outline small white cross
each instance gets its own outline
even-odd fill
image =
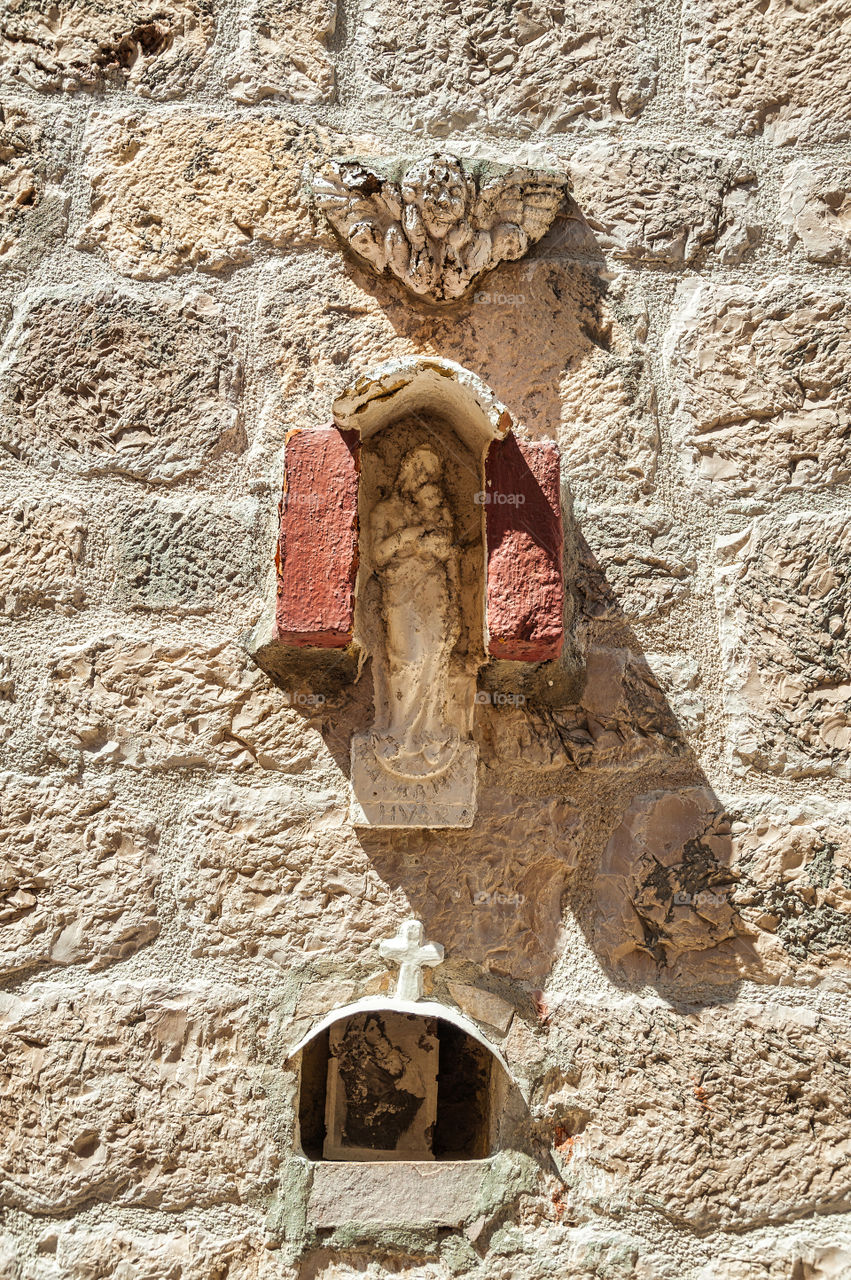
[[[424,928],[420,921],[412,918],[403,922],[396,938],[379,942],[379,951],[381,956],[400,966],[395,998],[415,1001],[423,997],[423,981],[422,968],[426,965],[432,967],[442,963],[444,956],[444,946],[431,942],[423,944]]]

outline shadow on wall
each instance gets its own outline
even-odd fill
[[[544,986],[561,951],[564,912],[571,911],[610,978],[627,989],[651,983],[673,1000],[721,984],[731,1000],[739,977],[760,978],[760,963],[737,908],[731,820],[699,766],[688,739],[700,726],[699,692],[688,688],[688,667],[672,672],[669,659],[645,654],[613,587],[582,534],[566,497],[564,504],[568,639],[560,662],[541,665],[487,662],[480,670],[473,725],[479,760],[477,815],[471,829],[356,829],[356,838],[375,874],[392,890],[401,889],[412,911],[447,948],[447,957],[523,987],[516,994],[527,1003],[529,988]],[[358,681],[330,692],[321,707],[294,706],[319,731],[342,773],[349,776],[351,737],[369,728],[373,714],[371,661],[367,658]],[[678,718],[653,671],[658,661],[663,681],[674,684],[684,709]],[[634,554],[653,558],[638,542]]]

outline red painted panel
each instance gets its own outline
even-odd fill
[[[344,649],[352,640],[354,620],[354,589],[358,563],[358,503],[359,437],[355,431],[341,431],[333,427],[293,430],[286,438],[284,489],[277,560],[278,576],[276,615],[278,638],[283,644]]]
[[[563,646],[563,533],[560,502],[560,475],[558,447],[552,442],[528,442],[511,435],[489,446],[485,468],[488,652],[492,657],[536,663],[557,658]]]

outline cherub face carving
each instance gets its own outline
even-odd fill
[[[442,240],[451,228],[465,218],[470,194],[466,177],[459,163],[452,158],[433,158],[414,165],[404,175],[401,186],[403,200],[407,204],[415,204],[419,210],[427,232],[435,239]]]
[[[377,174],[357,160],[336,161],[314,179],[317,202],[343,240],[378,273],[394,275],[414,294],[442,304],[460,298],[482,274],[505,260],[515,260],[547,232],[560,206],[568,178],[531,169],[504,170],[492,165],[481,175],[452,154],[435,154],[411,164],[399,182]]]

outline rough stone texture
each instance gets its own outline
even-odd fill
[[[302,187],[302,168],[312,156],[297,125],[271,116],[234,118],[177,111],[167,116],[136,114],[111,115],[96,113],[86,134],[87,172],[92,188],[91,216],[80,238],[81,247],[102,249],[116,271],[142,280],[158,280],[195,267],[219,272],[252,258],[260,244],[281,248],[313,239]]]
[[[790,248],[798,245],[808,260],[815,262],[848,265],[851,261],[851,169],[849,165],[801,160],[791,165],[785,172],[780,192],[781,220],[785,233],[785,247]]]
[[[706,282],[684,286],[679,309],[666,338],[669,375],[674,389],[675,430],[688,480],[711,502],[735,496],[748,508],[790,493],[830,488],[851,478],[851,455],[848,444],[851,403],[849,301],[845,292],[778,279],[761,290]]]
[[[113,803],[109,787],[87,788],[40,779],[36,781],[7,774],[0,776],[0,846],[0,971],[7,975],[39,965],[85,964],[94,970],[133,952],[160,933],[154,898],[160,871],[154,851],[154,824]]]
[[[713,247],[723,262],[737,262],[758,242],[758,223],[748,204],[749,189],[755,176],[740,158],[696,153],[690,148],[620,148],[604,141],[580,148],[572,157],[570,168],[574,196],[585,225],[573,231],[579,249],[589,230],[600,250],[615,259],[672,264],[693,263],[704,247]]]
[[[533,1096],[533,1111],[552,1127],[571,1116],[574,1136],[562,1151],[568,1183],[589,1206],[607,1212],[640,1208],[658,1213],[670,1227],[712,1228],[788,1222],[808,1214],[846,1208],[850,1192],[844,1114],[850,1100],[843,1025],[808,1009],[784,1006],[762,1007],[741,1002],[738,1007],[678,1009],[635,999],[621,1005],[565,1004],[554,1015],[563,1073],[560,1080],[545,1080]]]
[[[826,516],[810,513],[775,521],[765,518],[718,542],[717,589],[730,750],[740,773],[750,766],[758,771],[804,778],[828,774],[850,777],[851,711],[851,596],[849,570],[851,527],[847,513]]]
[[[564,537],[562,532],[560,463],[558,451],[548,440],[534,443],[510,436],[491,445],[485,460],[485,486],[482,492],[485,509],[485,541],[487,549],[487,605],[488,653],[518,662],[545,662],[559,656],[564,640],[564,580],[562,572]]]
[[[851,134],[851,115],[846,104],[851,83],[847,54],[850,10],[846,0],[818,0],[812,5],[792,0],[766,5],[749,0],[687,0],[683,13],[683,41],[686,55],[685,80],[689,106],[700,123],[720,128],[729,135],[758,135],[778,145],[847,140]]]
[[[141,611],[173,610],[182,613],[209,613],[220,609],[226,603],[245,616],[248,624],[257,613],[262,576],[253,539],[260,518],[257,500],[244,499],[228,504],[224,510],[207,499],[178,496],[159,499],[148,497],[121,505],[109,528],[116,566],[116,595],[121,603]]]
[[[613,621],[638,621],[658,617],[686,599],[693,586],[696,558],[686,530],[661,508],[643,507],[614,509],[590,509],[583,518],[579,538],[580,562],[574,585],[581,599],[584,612],[591,618]]]
[[[0,515],[0,607],[8,616],[19,616],[34,608],[44,608],[70,613],[82,606],[85,599],[84,589],[78,580],[78,572],[84,559],[85,527],[82,509],[49,500],[42,502],[12,502]]]
[[[261,1029],[256,1018],[249,1018],[243,993],[199,984],[171,988],[167,984],[97,981],[81,993],[58,984],[44,984],[21,996],[0,994],[0,1037],[5,1065],[0,1103],[7,1138],[0,1184],[0,1202],[43,1214],[58,1214],[96,1199],[169,1210],[223,1203],[239,1203],[270,1189],[279,1159],[267,1128],[267,1103],[259,1082],[253,1041]]]
[[[233,1280],[282,1280],[283,1274],[275,1258],[264,1246],[258,1232],[237,1232],[219,1235],[196,1223],[170,1230],[131,1229],[111,1226],[90,1227],[57,1223],[44,1228],[39,1234],[34,1258],[16,1250],[10,1239],[8,1254],[3,1253],[3,1241],[0,1237],[0,1269],[5,1264],[9,1271],[0,1271],[9,1280],[101,1280],[122,1280],[131,1276],[154,1280],[206,1280],[221,1276]]]
[[[65,651],[50,664],[37,713],[51,753],[64,762],[125,764],[135,769],[193,769],[202,767],[241,771],[257,766],[267,770],[287,769],[298,734],[299,717],[288,707],[286,697],[269,685],[237,645],[155,644],[136,637],[112,635]]]
[[[333,6],[333,0],[5,1],[0,36],[0,404],[0,995],[7,1034],[0,1052],[1,1280],[436,1280],[847,1280],[851,1271],[848,1123],[851,871],[848,615],[849,373],[849,22],[847,0],[685,0],[685,4],[444,4],[422,11],[388,0]],[[559,446],[563,475],[565,643],[552,663],[486,659],[469,694],[478,806],[470,829],[352,828],[351,744],[372,722],[377,664],[341,649],[259,672],[242,647],[271,596],[286,433],[329,424],[334,398],[384,360],[456,360],[505,405],[522,440]],[[446,958],[423,979],[428,998],[467,1013],[507,1061],[513,1086],[494,1108],[507,1148],[480,1166],[482,1207],[441,1224],[405,1195],[393,1170],[371,1165],[370,1217],[317,1230],[314,1169],[298,1151],[298,1070],[290,1049],[339,1004],[392,997],[397,975],[376,946],[415,914]],[[397,179],[438,150],[483,175],[534,171],[569,176],[575,186],[540,239],[439,309],[357,261],[314,205],[316,177],[336,158]],[[455,515],[471,548],[483,525],[476,476]]]
[[[337,3],[333,0],[250,0],[240,14],[239,46],[235,58],[225,77],[231,93],[239,102],[254,103],[270,96],[294,103],[316,103],[332,101],[335,95],[334,57],[330,47],[337,21]]]
[[[132,294],[104,289],[87,294],[63,289],[34,297],[10,333],[0,363],[0,401],[5,415],[0,424],[0,445],[15,458],[40,466],[91,475],[122,475],[167,483],[196,473],[225,452],[242,449],[244,439],[240,409],[241,367],[216,305],[203,294],[182,298],[167,296],[155,303]]]
[[[276,786],[268,789],[219,789],[192,811],[181,842],[187,857],[179,891],[188,913],[194,954],[260,955],[286,967],[309,957],[375,963],[374,941],[394,931],[399,920],[413,914],[424,921],[428,935],[487,969],[537,981],[547,969],[560,928],[562,895],[576,856],[575,818],[569,805],[557,800],[526,802],[515,796],[487,796],[480,806],[486,815],[477,830],[410,831],[400,846],[396,833],[378,830],[329,841],[328,833],[340,825],[345,797],[328,793],[309,796],[301,788]]]
[[[524,696],[502,703],[489,694],[494,706],[481,705],[483,737],[490,763],[497,768],[512,766],[538,773],[565,769],[575,774],[620,771],[656,760],[677,758],[685,753],[686,745],[677,719],[645,656],[620,648],[592,644],[583,655],[583,687],[577,701],[551,709],[542,708]]]
[[[833,990],[849,990],[849,958],[851,954],[851,813],[811,799],[807,807],[789,807],[765,797],[736,798],[725,805],[708,787],[656,792],[637,797],[623,815],[603,852],[595,887],[594,947],[614,970],[632,979],[660,977],[677,983],[728,980],[744,976],[756,981],[810,984],[825,981]]]
[[[385,358],[423,352],[451,359],[477,372],[536,438],[551,437],[556,430],[568,480],[581,499],[624,503],[653,488],[659,444],[654,391],[647,366],[646,319],[639,300],[623,299],[616,285],[608,289],[581,268],[536,256],[537,249],[522,263],[502,265],[490,279],[491,289],[474,294],[471,304],[451,319],[413,309],[356,266],[340,273],[336,260],[320,254],[300,261],[298,273],[291,268],[271,274],[260,303],[259,338],[264,359],[254,376],[265,373],[266,408],[257,448],[279,448],[288,427],[324,424],[329,403],[359,374],[368,373]],[[518,344],[525,353],[522,363],[506,359],[506,352]]]
[[[471,125],[483,130],[523,133],[536,129],[559,133],[581,119],[606,121],[631,119],[639,115],[655,94],[657,55],[648,37],[645,12],[638,3],[612,7],[601,0],[554,9],[534,0],[522,10],[496,10],[481,0],[464,9],[445,1],[425,11],[415,11],[390,0],[382,0],[362,13],[353,37],[353,72],[362,88],[365,109],[381,115],[387,124],[401,122],[408,129],[441,137]]]
[[[66,170],[66,155],[60,142],[67,129],[67,117],[60,122],[55,112],[45,125],[27,104],[6,100],[0,113],[0,268],[29,261],[35,251],[42,251],[56,243],[65,231],[69,198],[60,184]]]
[[[0,66],[6,75],[41,91],[116,88],[126,88],[151,98],[169,98],[201,83],[208,48],[215,32],[213,0],[111,0],[95,6],[84,0],[63,0],[48,8],[31,0],[3,0],[3,34],[0,40]]]

